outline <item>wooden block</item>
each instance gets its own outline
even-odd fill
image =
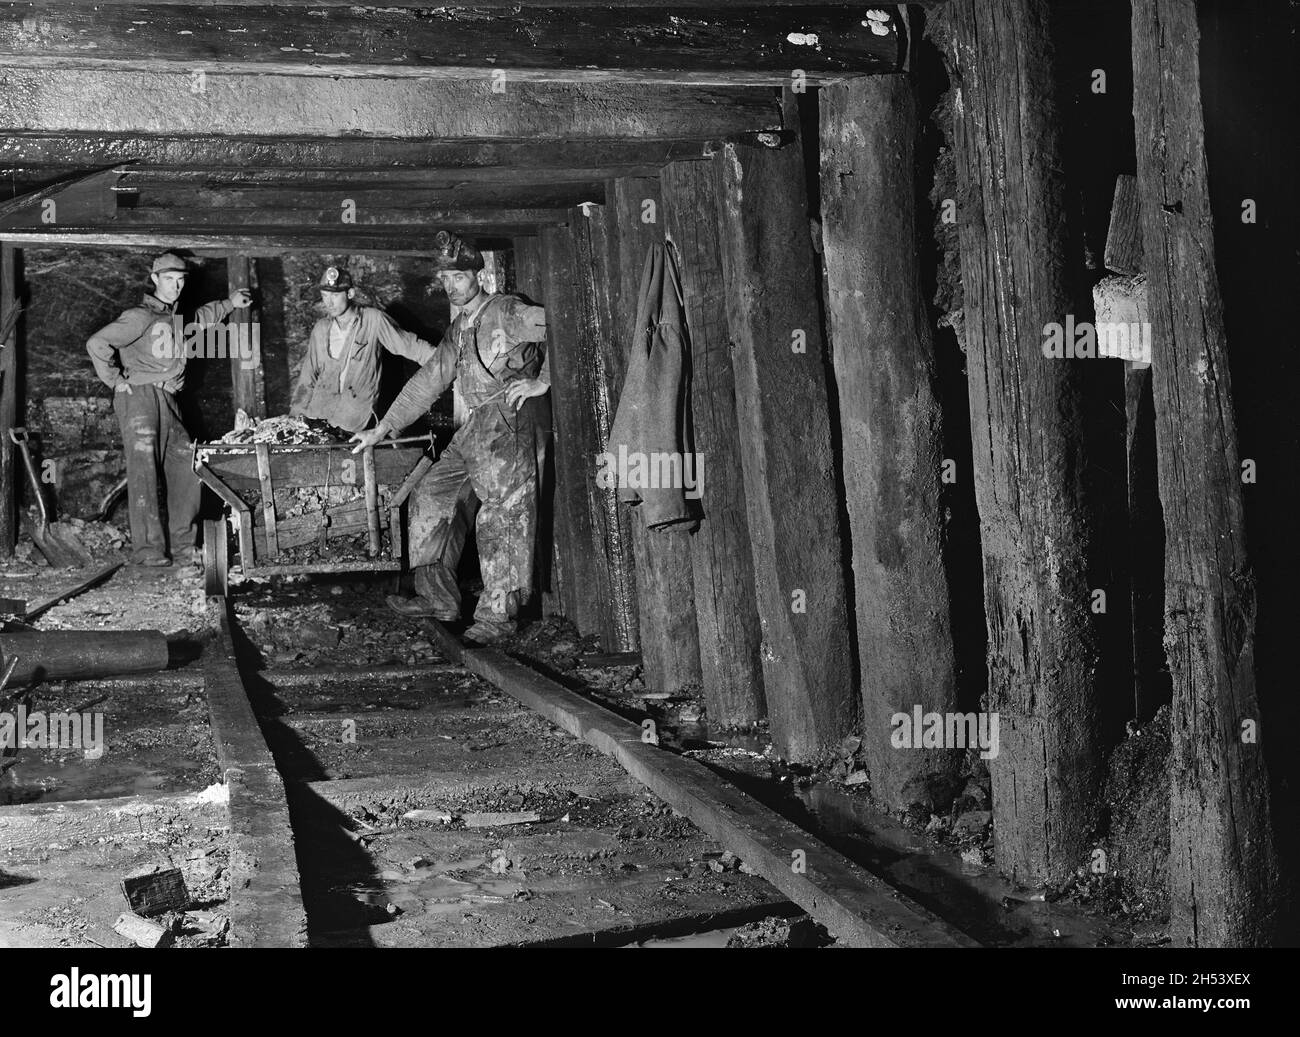
[[[139,946],[149,948],[161,948],[171,946],[174,940],[172,932],[151,921],[128,912],[124,912],[118,918],[113,927],[114,931],[120,935],[134,941]]]
[[[186,889],[181,871],[176,867],[128,876],[120,883],[128,904],[137,915],[150,916],[173,910],[182,910],[189,904],[189,895]]]
[[[530,811],[521,812],[473,812],[462,815],[466,828],[484,828],[525,823],[534,823],[543,820],[538,813]]]
[[[1104,255],[1105,267],[1117,273],[1134,274],[1142,272],[1143,250],[1136,176],[1120,174],[1116,181],[1110,222]]]

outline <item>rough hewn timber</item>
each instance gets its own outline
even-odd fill
[[[231,891],[228,906],[231,923],[231,946],[298,947],[305,945],[306,918],[301,896],[293,833],[282,780],[263,737],[238,670],[231,641],[227,605],[223,597],[208,599],[209,642],[203,653],[204,689],[218,762],[229,790]]]
[[[149,136],[91,131],[76,132],[12,132],[0,136],[0,161],[7,172],[13,165],[72,171],[132,161],[142,170],[176,170],[201,173],[208,170],[254,174],[264,172],[277,176],[287,171],[368,173],[427,172],[434,177],[497,172],[508,176],[515,168],[546,176],[556,167],[660,166],[669,161],[703,158],[707,146],[698,139],[661,140],[509,141],[490,140],[418,141],[383,139],[309,139],[305,138],[158,134]]]
[[[500,229],[567,222],[566,206],[551,208],[391,208],[355,209],[355,222],[344,223],[341,217],[344,211],[341,201],[316,208],[277,209],[224,209],[219,206],[167,209],[148,207],[122,208],[97,225],[107,230],[143,231],[153,228],[192,227],[208,233],[266,231],[272,228],[336,231],[343,234],[373,232],[428,236],[429,226],[458,228],[500,235]],[[27,223],[28,229],[41,230],[41,226]]]
[[[19,246],[59,245],[114,246],[159,250],[170,248],[183,248],[201,255],[226,255],[233,251],[263,257],[308,252],[404,255],[431,255],[432,248],[427,230],[397,233],[393,228],[339,230],[327,228],[274,227],[208,228],[197,230],[171,226],[136,230],[113,230],[96,227],[66,227],[50,231],[0,230],[0,239]],[[489,227],[466,227],[466,233],[470,238],[526,236],[537,233],[537,226],[493,225]]]
[[[595,441],[591,446],[593,457],[603,450],[610,437],[619,388],[609,372],[614,359],[614,295],[617,272],[610,246],[610,212],[601,205],[586,205],[571,214],[569,225],[582,278],[578,299],[582,305],[582,324],[576,329],[588,343],[583,350],[595,363],[586,365],[586,389]],[[612,651],[634,651],[641,646],[637,601],[636,565],[632,550],[632,517],[617,498],[617,487],[594,486],[593,516],[597,547],[610,573],[610,592],[614,609],[614,640],[606,646]]]
[[[492,12],[446,5],[415,10],[360,5],[314,11],[314,17],[288,17],[274,8],[143,4],[130,8],[58,3],[16,3],[0,8],[0,63],[10,67],[157,71],[163,69],[329,76],[479,79],[491,90],[496,75],[501,90],[522,82],[563,82],[783,85],[795,68],[803,69],[810,83],[834,81],[851,74],[899,71],[906,49],[896,16],[884,23],[885,33],[873,32],[859,10],[843,6],[804,6],[794,13],[772,4],[753,3],[723,12],[673,6],[632,8],[608,4],[569,8],[561,15],[540,8]],[[803,42],[796,33],[817,38],[814,46]]]
[[[1000,753],[991,763],[997,865],[1003,873],[1029,885],[1066,878],[1088,848],[1104,769],[1099,720],[1101,655],[1090,609],[1087,563],[1093,534],[1084,488],[1082,366],[1098,360],[1050,359],[1043,352],[1043,327],[1074,313],[1065,223],[1067,215],[1047,8],[1029,0],[955,1],[948,9],[956,27],[958,211],[976,499],[980,517],[988,643],[988,709],[1000,715]]]
[[[0,68],[0,129],[15,131],[220,135],[242,137],[391,137],[444,139],[487,138],[522,140],[701,139],[781,128],[781,112],[769,88],[663,87],[650,91],[643,87],[602,84],[519,84],[503,93],[492,93],[489,81],[392,79],[366,80],[307,77],[207,74],[203,91],[191,91],[191,76],[177,72],[120,72]]]
[[[635,561],[644,678],[648,688],[672,692],[701,681],[701,663],[694,588],[690,562],[691,533],[679,526],[655,531],[646,530],[638,508],[622,507],[629,515]],[[642,275],[649,246],[662,238],[662,201],[657,177],[614,180],[606,189],[607,206],[613,218],[613,261],[617,273],[610,378],[616,402],[626,377],[632,327],[636,319]],[[706,686],[706,702],[710,718],[716,715]]]
[[[291,210],[332,210],[333,222],[340,223],[341,204],[345,199],[351,203],[359,222],[369,214],[391,210],[456,210],[564,208],[605,199],[603,181],[566,181],[552,184],[534,174],[532,181],[481,184],[465,183],[403,185],[399,188],[351,183],[346,192],[294,185],[246,184],[213,186],[191,183],[142,183],[139,177],[123,177],[116,187],[116,194],[134,193],[136,208],[162,211],[199,209],[244,212]]]
[[[1246,546],[1240,462],[1208,187],[1198,48],[1200,35],[1196,6],[1167,0],[1134,0],[1132,26],[1138,188],[1154,352],[1152,371],[1159,484],[1165,524],[1165,645],[1173,684],[1170,813],[1171,934],[1178,946],[1268,946],[1276,909],[1277,865],[1269,816],[1269,779],[1258,741],[1243,743],[1243,723],[1261,724],[1255,677],[1255,588]]]
[[[598,634],[607,644],[614,640],[609,569],[597,555],[592,502],[596,448],[588,397],[585,349],[593,344],[578,333],[583,308],[579,297],[582,281],[574,238],[566,229],[545,228],[540,235],[542,266],[545,282],[543,302],[547,309],[548,349],[552,379],[551,397],[554,433],[556,527],[564,577],[561,587],[564,610],[582,634]]]
[[[14,461],[14,445],[7,434],[8,429],[18,424],[18,328],[15,310],[18,304],[18,253],[10,243],[0,244],[0,323],[13,325],[0,341],[0,556],[10,557],[16,542],[18,525],[16,468]],[[8,320],[11,315],[15,316],[12,322]]]
[[[562,515],[555,502],[556,482],[555,457],[553,438],[553,417],[552,394],[545,396],[547,412],[544,452],[541,456],[539,466],[540,479],[538,536],[536,562],[536,584],[541,596],[541,609],[544,615],[564,615],[561,588],[563,577],[560,561],[559,541],[566,533],[559,521]],[[531,301],[545,306],[544,286],[546,280],[543,273],[540,241],[535,237],[520,237],[513,240],[509,266],[510,278],[505,290],[520,293]]]
[[[798,148],[760,149],[728,144],[716,160],[722,163],[719,212],[727,316],[733,343],[738,429],[762,643],[760,650],[773,743],[782,755],[796,761],[812,761],[834,747],[855,727],[844,568],[828,401],[825,348],[818,303],[802,156]]]
[[[251,361],[242,358],[243,348],[230,354],[232,381],[232,407],[236,410],[242,409],[251,416],[266,417],[265,391],[260,348]],[[227,258],[227,279],[229,292],[252,288],[252,262],[247,255],[233,254]],[[242,337],[237,341],[252,344],[250,327],[257,319],[251,308],[233,311],[227,320],[231,330]]]
[[[901,750],[891,745],[895,713],[956,711],[956,672],[947,577],[942,558],[943,509],[940,498],[943,437],[932,324],[927,312],[918,259],[922,249],[916,213],[914,148],[918,130],[916,91],[909,76],[892,74],[824,88],[820,94],[822,220],[831,348],[844,439],[843,476],[851,534],[865,750],[874,795],[891,810],[905,810],[914,803],[941,804],[953,790],[962,753],[954,749]]]
[[[723,724],[749,725],[766,714],[759,648],[761,639],[742,469],[735,386],[719,238],[720,166],[716,163],[673,163],[662,172],[665,229],[678,257],[691,352],[691,403],[697,451],[704,457],[703,519],[690,540],[702,679],[709,720]]]

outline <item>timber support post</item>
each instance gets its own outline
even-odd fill
[[[227,333],[228,355],[231,366],[233,407],[236,411],[242,409],[251,417],[262,418],[266,416],[265,388],[259,343],[260,334],[255,307],[236,309],[229,315]],[[228,291],[254,289],[254,263],[247,254],[232,254],[227,257]]]
[[[944,805],[956,789],[961,751],[948,748],[916,753],[893,746],[895,714],[956,712],[957,689],[948,582],[943,560],[943,508],[940,497],[944,445],[932,326],[927,314],[918,258],[922,246],[917,224],[914,152],[918,121],[915,87],[907,74],[858,79],[821,89],[821,188],[829,331],[844,443],[843,475],[851,533],[863,715],[864,750],[874,795],[890,810],[901,811],[919,802],[933,809]]]
[[[807,201],[803,156],[798,146],[771,148],[727,143],[715,161],[721,162],[719,215],[727,317],[733,340],[737,419],[758,612],[763,636],[761,655],[772,739],[777,752],[794,762],[811,762],[835,750],[856,725],[842,540],[823,335]]]
[[[1272,935],[1278,875],[1270,815],[1269,779],[1256,730],[1262,726],[1255,677],[1255,588],[1246,548],[1242,480],[1209,195],[1198,49],[1200,34],[1196,5],[1175,0],[1133,0],[1132,25],[1137,176],[1144,259],[1148,279],[1153,351],[1152,379],[1159,484],[1165,525],[1165,644],[1172,683],[1170,849],[1171,934],[1176,945],[1217,946],[1268,945]]]
[[[1067,207],[1048,8],[1030,0],[991,3],[957,0],[948,8],[955,26],[956,68],[955,132],[959,192],[958,213],[975,486],[982,542],[988,650],[988,711],[998,716],[1000,749],[990,761],[997,868],[1026,886],[1060,881],[1072,874],[1088,847],[1105,772],[1099,712],[1104,673],[1087,566],[1096,531],[1085,489],[1083,364],[1098,362],[1048,354],[1044,332],[1064,325],[1075,310],[1066,225]]]
[[[18,268],[19,252],[11,243],[0,243],[0,328],[5,332],[0,339],[0,557],[10,557],[17,540],[18,518],[18,480],[15,476],[14,445],[7,433],[8,429],[25,423],[18,418],[19,395],[18,390],[19,365],[17,356],[19,303]]]
[[[760,647],[761,637],[742,470],[735,387],[718,230],[721,168],[716,162],[679,162],[666,167],[662,175],[665,231],[679,261],[691,357],[691,402],[696,444],[708,473],[702,492],[703,517],[698,530],[690,536],[689,555],[695,599],[701,679],[710,722],[748,727],[766,715]]]

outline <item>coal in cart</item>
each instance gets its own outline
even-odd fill
[[[232,536],[237,545],[240,570],[246,576],[360,572],[400,572],[408,565],[403,503],[433,462],[431,435],[384,441],[355,455],[348,443],[207,443],[194,446],[194,469],[199,479],[225,503],[226,518],[204,522],[204,565],[207,594],[224,595],[228,590],[229,546]]]

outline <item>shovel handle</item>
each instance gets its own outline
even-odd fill
[[[40,479],[33,462],[28,445],[28,436],[26,427],[16,427],[8,429],[8,434],[13,443],[19,447],[32,487],[40,518],[40,525],[43,529],[48,523],[48,510],[41,488]]]

